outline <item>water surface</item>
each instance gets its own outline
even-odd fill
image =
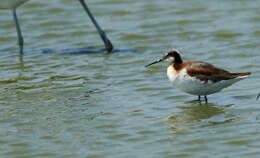
[[[74,55],[70,54],[52,54],[38,53],[42,49],[56,49],[60,50],[69,48],[92,47],[99,48],[103,47],[102,42],[89,19],[85,14],[78,1],[61,0],[43,1],[33,0],[18,9],[19,17],[25,40],[25,49],[31,53],[25,53],[22,60],[17,51],[16,34],[10,11],[0,10],[0,93],[0,158],[37,158],[44,157],[71,158],[75,157],[84,158],[99,158],[146,157],[155,158],[234,157],[258,157],[260,153],[260,110],[259,106],[260,102],[255,100],[256,96],[259,92],[260,62],[259,47],[260,35],[259,0],[245,1],[239,0],[221,1],[183,0],[185,1],[157,0],[142,1],[134,0],[91,0],[87,1],[91,10],[112,41],[116,48],[137,50],[139,53],[106,53]],[[181,50],[184,60],[204,60],[231,71],[249,71],[253,73],[250,77],[216,94],[208,96],[209,104],[205,105],[193,101],[196,97],[184,93],[172,87],[166,76],[167,63],[158,64],[149,68],[143,66],[160,57],[168,50],[174,48]]]

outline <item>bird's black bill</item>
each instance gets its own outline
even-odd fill
[[[148,67],[152,65],[160,62],[164,60],[160,59],[158,60],[157,60],[145,66],[146,67]]]

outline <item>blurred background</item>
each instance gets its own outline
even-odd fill
[[[151,0],[147,1],[129,0],[85,0],[96,19],[116,48],[135,50],[139,52],[119,52],[110,54],[104,53],[75,55],[71,54],[47,54],[36,52],[42,49],[60,49],[86,47],[102,48],[103,43],[90,20],[77,0],[55,0],[49,1],[31,0],[17,10],[25,42],[25,53],[22,61],[18,53],[17,36],[11,12],[7,10],[0,10],[0,135],[0,158],[39,158],[44,157],[71,158],[75,157],[84,158],[98,158],[147,157],[152,158],[225,157],[258,157],[260,153],[260,120],[260,100],[256,101],[256,96],[259,92],[260,60],[259,50],[260,42],[260,0],[242,1],[244,0],[216,1],[190,0]],[[249,78],[239,82],[219,93],[208,96],[209,102],[207,105],[192,101],[198,97],[186,94],[173,87],[168,80],[166,74],[167,63],[158,64],[149,68],[143,66],[160,57],[168,50],[176,47],[181,52],[184,60],[198,60],[210,62],[219,67],[235,72],[244,72],[249,71],[253,73]]]

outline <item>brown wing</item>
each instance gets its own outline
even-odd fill
[[[206,84],[209,80],[213,82],[217,82],[222,80],[226,80],[235,78],[235,76],[231,73],[225,70],[218,68],[217,68],[212,65],[208,63],[202,62],[194,62],[187,67],[187,72],[190,76],[195,77],[200,80],[203,81],[205,81]]]

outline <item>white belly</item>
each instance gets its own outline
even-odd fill
[[[22,4],[28,1],[29,0],[0,0],[0,9],[12,9],[18,7]]]
[[[224,88],[225,88],[242,79],[244,78],[238,78],[227,80],[223,80],[218,82],[212,83],[214,82],[209,81],[206,83],[195,78],[196,77],[191,77],[187,74],[186,69],[181,70],[178,74],[178,76],[175,70],[171,68],[168,68],[167,73],[167,75],[169,79],[173,84],[174,86],[187,93],[194,95],[207,95],[215,93],[220,91]]]

